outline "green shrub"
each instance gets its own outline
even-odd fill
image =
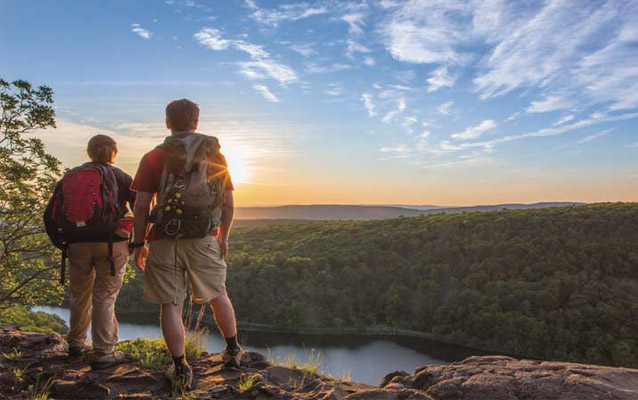
[[[121,342],[116,345],[116,350],[124,352],[140,363],[140,366],[145,369],[158,370],[164,369],[171,363],[171,358],[165,343],[164,339],[159,339],[137,338],[137,339]],[[199,357],[205,350],[205,341],[206,331],[187,332],[185,344],[186,356],[187,360],[193,360]]]
[[[65,323],[60,317],[43,312],[35,312],[19,306],[15,306],[0,310],[0,326],[16,325],[24,331],[48,333],[52,333],[56,332],[60,334],[65,334],[69,331]]]

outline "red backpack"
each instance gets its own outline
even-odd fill
[[[62,249],[61,276],[61,283],[64,284],[64,275],[66,263],[66,251],[68,243],[81,242],[91,237],[102,236],[108,237],[108,260],[111,266],[111,274],[115,274],[113,255],[113,232],[116,228],[119,215],[118,194],[118,188],[115,175],[110,167],[92,163],[86,163],[67,172],[57,186],[47,208],[44,218],[46,230],[53,244]]]

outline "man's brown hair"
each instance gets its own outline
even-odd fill
[[[185,132],[190,131],[196,128],[199,117],[199,105],[187,99],[178,99],[170,102],[166,108],[166,118],[172,130],[178,132]]]
[[[116,141],[107,135],[95,135],[88,141],[87,152],[93,162],[105,165],[112,164],[118,151]]]

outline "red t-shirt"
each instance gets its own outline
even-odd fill
[[[145,154],[141,160],[135,177],[131,185],[131,189],[137,192],[146,192],[156,194],[159,190],[162,175],[164,167],[165,151],[161,146],[156,148]],[[226,169],[225,176],[225,182],[224,186],[225,190],[234,190],[230,174]],[[150,240],[160,239],[164,236],[157,232],[151,231]],[[220,159],[217,163],[227,165],[225,157],[220,153],[219,155]]]

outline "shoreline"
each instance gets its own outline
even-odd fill
[[[505,355],[513,357],[519,357],[508,353],[503,349],[474,346],[457,342],[445,336],[430,333],[394,328],[343,328],[338,330],[332,329],[303,329],[284,328],[267,324],[237,321],[237,328],[246,332],[283,334],[290,335],[327,337],[334,336],[371,337],[403,339],[416,339],[425,340],[434,343],[460,347],[467,350],[478,351],[482,353],[481,355]],[[118,312],[118,317],[122,317],[121,322],[131,322],[125,320],[129,318],[138,318],[137,323],[147,323],[152,324],[158,322],[158,314],[147,311],[129,311],[127,312]],[[202,325],[208,328],[216,328],[216,324],[206,321],[202,321]]]

